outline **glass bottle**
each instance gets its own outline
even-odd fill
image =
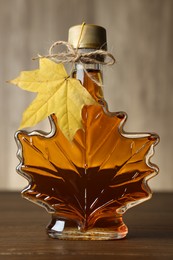
[[[48,235],[53,238],[79,240],[102,240],[119,239],[125,237],[128,231],[127,227],[124,223],[122,217],[126,210],[150,198],[151,192],[147,184],[147,180],[157,174],[158,168],[149,161],[150,158],[153,154],[153,148],[158,142],[158,136],[153,133],[127,133],[122,129],[127,117],[125,112],[110,113],[102,91],[102,69],[100,64],[86,63],[76,62],[72,76],[79,80],[100,105],[85,106],[82,111],[82,117],[83,129],[78,130],[75,135],[73,141],[68,141],[62,133],[58,125],[58,120],[55,115],[50,115],[51,133],[45,133],[37,131],[31,132],[18,131],[16,134],[16,139],[18,146],[18,156],[20,160],[20,164],[17,168],[18,172],[29,180],[29,185],[23,190],[22,194],[25,198],[30,200],[45,208],[52,216],[51,221],[47,228]],[[78,43],[79,35],[81,31],[81,26],[75,26],[70,29],[69,34],[69,42],[80,52],[89,52],[99,48],[106,49],[106,33],[105,29],[99,26],[91,25],[85,25],[84,30],[80,43]],[[98,55],[96,59],[101,60],[102,58]]]

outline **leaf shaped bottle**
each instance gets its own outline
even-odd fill
[[[48,235],[53,238],[63,239],[102,240],[117,239],[125,237],[128,231],[127,227],[123,221],[123,215],[127,209],[144,201],[151,197],[151,192],[147,184],[148,179],[152,177],[158,172],[158,168],[150,162],[150,158],[153,154],[155,145],[157,144],[159,139],[157,135],[153,133],[127,133],[122,129],[128,116],[123,112],[117,112],[113,113],[109,112],[107,104],[104,98],[101,86],[102,80],[102,73],[100,64],[87,63],[83,64],[77,62],[73,73],[73,77],[79,80],[83,86],[89,92],[99,105],[85,105],[82,110],[82,119],[83,129],[78,130],[71,141],[66,138],[59,127],[58,119],[53,113],[50,117],[51,133],[18,131],[16,134],[16,139],[18,146],[18,156],[20,163],[17,168],[18,172],[29,180],[29,185],[23,190],[22,195],[26,198],[46,208],[52,216],[51,221],[47,228]],[[78,47],[81,52],[86,52],[101,47],[105,48],[106,36],[105,31],[102,27],[90,25],[84,25],[85,32]],[[69,41],[76,47],[80,32],[80,26],[71,27]],[[101,60],[99,56],[96,59]]]

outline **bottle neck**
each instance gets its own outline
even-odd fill
[[[101,64],[85,63],[77,63],[76,62],[75,67],[73,74],[73,78],[74,78],[78,79],[81,83],[95,99],[98,103],[99,101],[99,100],[103,99],[103,91],[102,87],[103,83],[102,69],[102,65]]]

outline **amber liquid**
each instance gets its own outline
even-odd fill
[[[128,208],[141,202],[150,196],[150,190],[144,180],[153,174],[157,168],[146,163],[146,155],[152,146],[156,144],[158,136],[150,134],[142,135],[138,134],[134,135],[126,134],[123,131],[122,126],[126,119],[126,114],[121,112],[115,113],[110,113],[107,109],[107,105],[104,99],[101,88],[90,78],[84,73],[82,79],[80,73],[76,72],[72,75],[82,81],[83,85],[101,105],[84,107],[82,112],[83,124],[83,130],[78,130],[72,142],[69,142],[63,135],[58,126],[58,120],[53,114],[51,117],[56,129],[54,134],[50,136],[34,134],[29,134],[21,132],[17,135],[22,147],[23,157],[22,166],[20,170],[29,180],[30,184],[23,192],[23,196],[47,208],[49,212],[53,212],[53,221],[48,228],[52,233],[58,233],[54,237],[58,237],[59,231],[57,232],[51,231],[58,219],[65,222],[66,232],[66,239],[70,229],[74,236],[74,229],[76,233],[90,234],[84,238],[85,234],[82,239],[89,239],[93,231],[104,230],[118,233],[117,238],[125,236],[127,232],[127,228],[122,221],[122,215]],[[90,76],[100,82],[101,72],[97,70],[89,70]]]

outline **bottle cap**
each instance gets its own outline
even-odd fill
[[[103,27],[91,24],[85,24],[84,26],[82,25],[78,25],[74,26],[69,29],[68,42],[75,48],[79,48],[94,49],[98,49],[107,50],[106,31]],[[80,38],[80,42],[79,40]],[[79,45],[78,43],[79,41]]]

